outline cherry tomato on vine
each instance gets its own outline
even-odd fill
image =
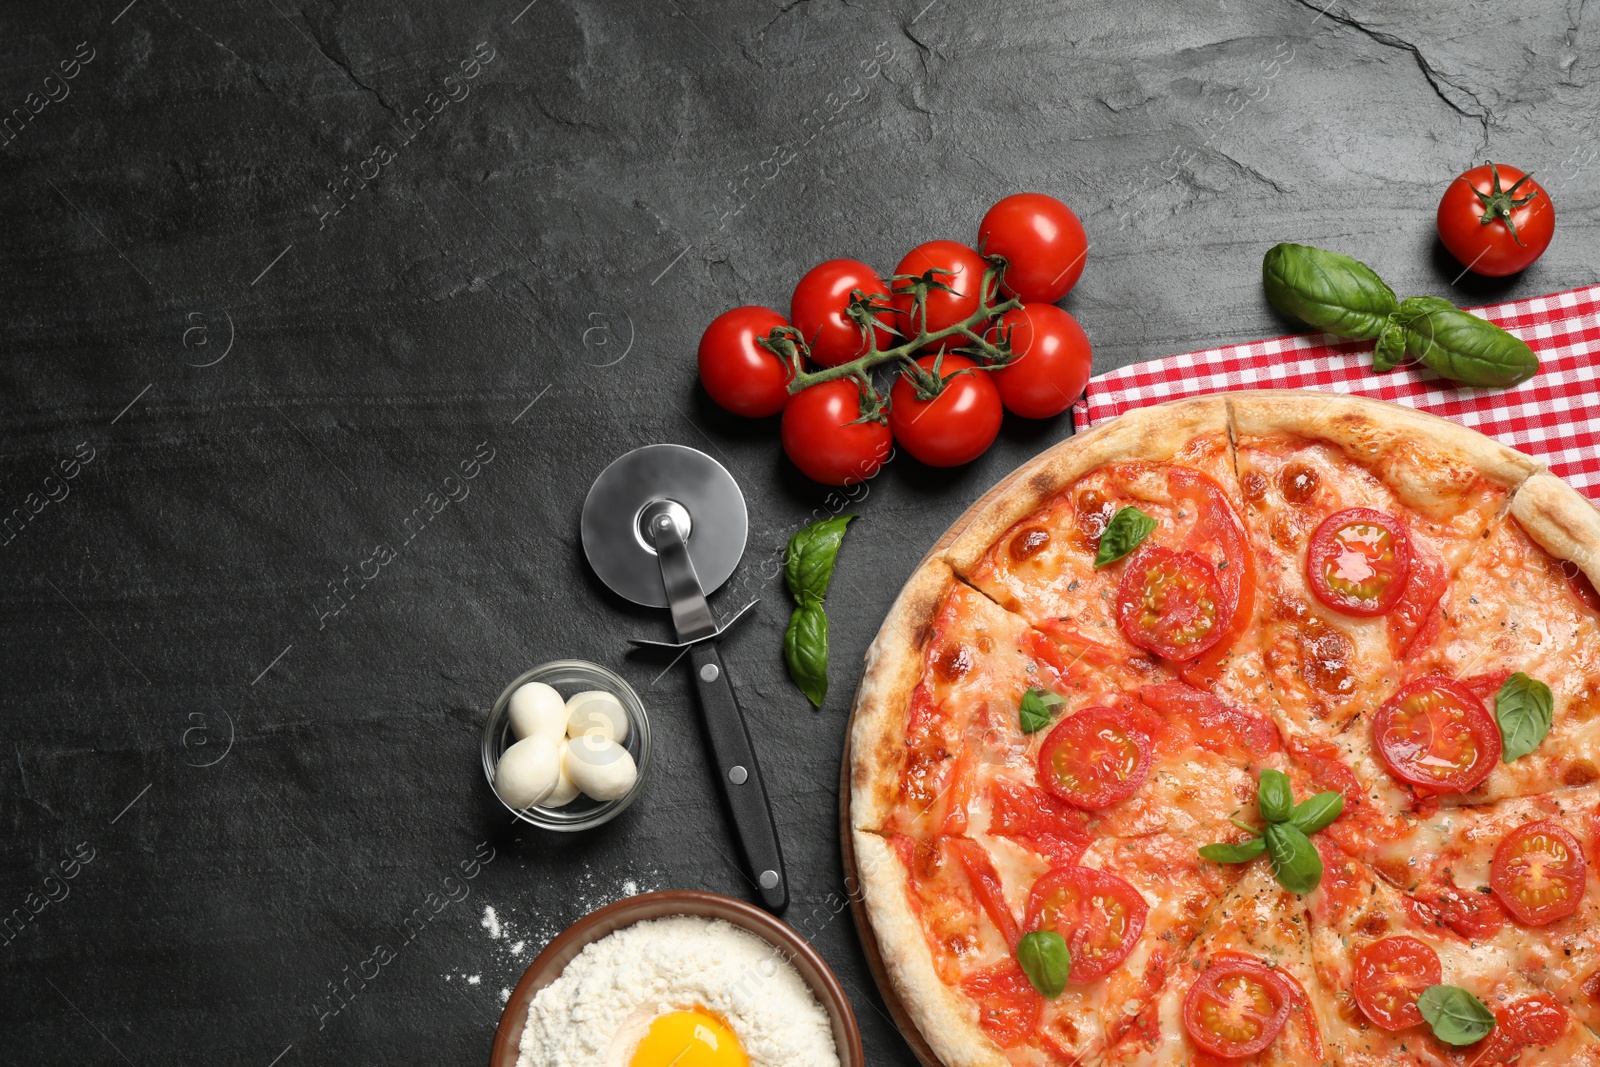
[[[811,349],[811,358],[822,367],[837,366],[864,354],[868,349],[861,328],[846,314],[854,289],[884,305],[890,302],[890,288],[869,265],[853,259],[833,259],[820,264],[806,273],[797,285],[791,298],[790,311],[791,319]],[[895,343],[894,336],[884,329],[875,329],[877,347],[885,350]],[[889,311],[878,313],[878,320],[887,324],[892,317]]]
[[[931,333],[945,329],[974,315],[979,310],[982,281],[988,262],[970,247],[955,241],[935,240],[917,246],[901,260],[895,271],[897,275],[923,275],[934,269],[933,280],[956,290],[929,289],[925,303],[926,330]],[[913,320],[914,296],[908,291],[897,291],[893,298],[897,328],[908,337],[914,337],[922,324]],[[909,282],[895,282],[896,290],[907,290]],[[957,339],[949,347],[961,347],[966,339]]]
[[[986,254],[1003,256],[1009,263],[1001,285],[1006,293],[1020,298],[1026,304],[1051,304],[1063,297],[1079,279],[1086,259],[1087,237],[1080,221],[1067,205],[1052,196],[1038,193],[1020,193],[1003,198],[987,211],[979,227],[979,246]]]
[[[1021,417],[1040,419],[1059,415],[1085,390],[1092,363],[1091,342],[1070,313],[1044,302],[1006,312],[989,335],[991,342],[1009,329],[1014,356],[1010,362],[992,372],[1005,408]]]
[[[775,311],[761,306],[744,306],[721,313],[706,329],[699,344],[697,360],[700,378],[707,392],[718,405],[735,414],[755,418],[775,415],[784,408],[789,398],[787,386],[793,371],[780,358],[757,343],[775,328],[789,326],[788,321]]]
[[[971,462],[988,449],[999,432],[1003,414],[1000,394],[988,371],[979,369],[973,361],[958,355],[924,356],[915,361],[919,367],[931,373],[938,362],[939,376],[947,378],[939,395],[929,400],[919,399],[916,384],[904,373],[897,378],[892,389],[889,426],[896,441],[914,457],[933,467],[951,467]]]
[[[855,484],[874,476],[889,457],[893,445],[889,428],[879,421],[856,422],[861,416],[862,393],[856,381],[838,378],[807,387],[791,397],[782,417],[781,438],[784,451],[803,473],[820,483],[842,486]]]
[[[1498,277],[1517,273],[1532,264],[1547,248],[1553,236],[1556,214],[1547,192],[1527,174],[1513,166],[1489,164],[1468,170],[1453,180],[1440,201],[1436,221],[1440,239],[1453,256],[1469,270],[1480,275]]]

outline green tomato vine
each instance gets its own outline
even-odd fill
[[[1013,358],[1010,329],[990,340],[991,325],[1001,316],[1024,305],[1016,297],[1003,298],[1001,284],[1007,264],[1003,257],[991,256],[980,283],[977,311],[961,321],[933,332],[926,328],[926,301],[930,291],[959,292],[938,275],[953,277],[952,271],[934,268],[919,275],[894,275],[888,280],[892,295],[913,297],[908,326],[917,327],[910,337],[879,317],[896,309],[858,288],[853,290],[845,313],[861,329],[866,350],[850,362],[814,371],[805,370],[811,348],[794,326],[779,326],[758,342],[785,363],[792,373],[787,388],[791,395],[823,382],[849,378],[857,381],[861,392],[861,421],[885,421],[888,408],[888,398],[874,386],[870,372],[887,363],[899,363],[901,372],[913,382],[920,400],[937,396],[950,376],[940,377],[938,360],[930,371],[916,365],[917,354],[926,348],[937,348],[940,354],[953,353],[969,356],[986,369],[1004,365]],[[903,340],[886,350],[878,346],[879,329]],[[941,343],[959,339],[953,348]]]

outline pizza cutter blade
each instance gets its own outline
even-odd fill
[[[584,551],[596,575],[616,593],[635,604],[670,608],[678,642],[635,642],[684,650],[690,660],[706,739],[749,873],[767,910],[780,914],[788,905],[787,881],[775,824],[744,718],[715,642],[750,606],[719,626],[704,595],[720,587],[735,570],[745,546],[749,519],[739,487],[725,467],[698,450],[674,444],[655,444],[626,453],[607,467],[592,485],[582,511],[581,530]]]

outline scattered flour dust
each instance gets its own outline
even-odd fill
[[[828,1016],[800,975],[780,952],[756,936],[726,922],[694,916],[679,916],[636,923],[587,946],[532,1002],[520,1046],[519,1067],[600,1067],[625,1061],[654,1018],[669,1011],[703,1009],[723,1019],[742,1045],[752,1067],[840,1067]]]
[[[481,974],[449,973],[442,975],[445,980],[459,979],[467,985],[480,985],[486,973],[490,980],[508,980],[514,985],[536,954],[566,926],[563,917],[570,921],[616,900],[651,891],[657,886],[658,869],[620,881],[597,878],[593,870],[586,868],[564,887],[573,895],[569,899],[570,910],[564,907],[559,914],[534,912],[534,918],[525,930],[521,921],[512,917],[517,908],[485,904],[478,924],[492,944],[490,953],[485,957],[474,953],[474,961],[482,966]],[[502,1004],[510,999],[511,986],[499,990]]]

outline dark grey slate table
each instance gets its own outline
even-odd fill
[[[685,678],[624,654],[627,635],[665,635],[665,617],[624,606],[587,574],[575,534],[584,490],[609,459],[644,442],[679,441],[718,456],[743,485],[753,521],[745,568],[716,603],[766,598],[726,651],[774,793],[797,900],[791,913],[850,988],[873,1063],[910,1063],[866,975],[843,900],[836,836],[837,770],[849,697],[862,653],[913,562],[973,497],[1069,427],[1008,424],[994,450],[965,471],[933,472],[903,458],[862,491],[832,590],[834,690],[818,713],[786,682],[778,646],[788,607],[767,562],[828,497],[784,464],[771,425],[746,425],[717,413],[695,384],[692,349],[705,322],[729,305],[785,302],[800,273],[823,257],[857,256],[888,270],[914,242],[972,237],[985,205],[1020,188],[1054,192],[1079,210],[1092,240],[1087,272],[1066,303],[1095,340],[1097,369],[1286,329],[1259,296],[1258,259],[1278,239],[1329,245],[1367,259],[1399,289],[1480,300],[1594,283],[1597,223],[1595,39],[1581,0],[1541,4],[1255,0],[1072,3],[473,0],[463,3],[113,1],[4,5],[0,75],[5,357],[0,367],[0,620],[4,758],[0,760],[1,1062],[150,1064],[483,1063],[503,995],[544,940],[591,908],[632,891],[676,886],[746,894],[704,762]],[[500,687],[532,663],[569,655],[617,665],[650,702],[661,762],[643,801],[601,833],[560,840],[514,827],[485,793],[477,730]],[[1448,178],[1489,155],[1539,172],[1561,215],[1555,245],[1525,277],[1494,285],[1463,279],[1433,238],[1433,209]]]

